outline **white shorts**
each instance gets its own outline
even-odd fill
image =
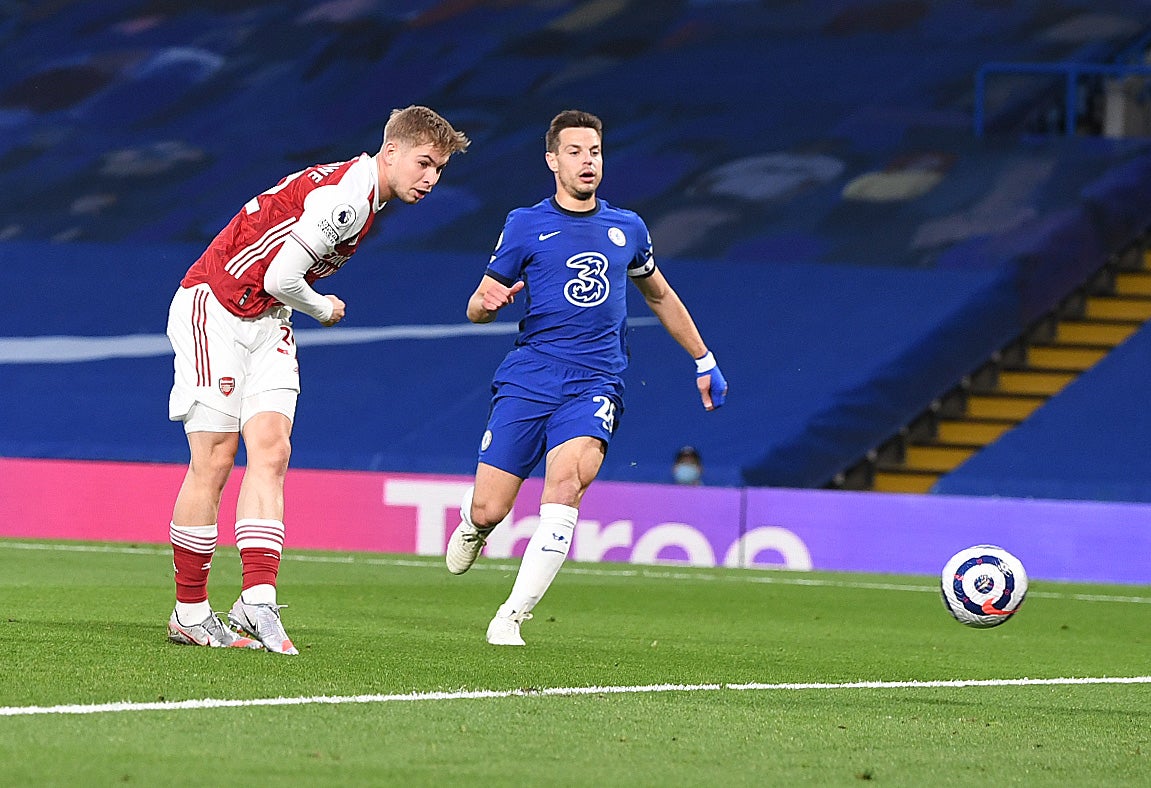
[[[274,308],[255,318],[239,318],[228,311],[218,302],[207,283],[177,290],[170,307],[167,333],[175,353],[174,380],[169,402],[169,418],[173,421],[184,421],[187,431],[237,432],[254,413],[270,410],[294,417],[295,401],[300,389],[295,340],[290,320],[291,310],[286,307]]]

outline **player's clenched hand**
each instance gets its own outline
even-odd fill
[[[323,321],[322,325],[326,327],[330,327],[335,325],[341,321],[345,316],[345,302],[333,295],[324,296],[332,303],[333,307],[332,313],[330,317],[327,321]]]
[[[710,411],[718,408],[725,404],[728,387],[728,383],[719,368],[712,353],[709,352],[702,357],[696,360],[697,386],[701,396],[702,403],[706,410]]]
[[[482,294],[482,308],[489,312],[494,312],[514,302],[514,295],[524,288],[524,281],[517,281],[509,288],[497,282],[492,282],[490,286],[486,288]]]

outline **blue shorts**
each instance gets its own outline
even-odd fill
[[[561,363],[525,348],[517,348],[508,355],[495,373],[492,386],[493,394],[487,427],[481,443],[479,461],[526,479],[548,450],[576,437],[588,436],[599,438],[607,447],[623,410],[623,383],[620,376]]]

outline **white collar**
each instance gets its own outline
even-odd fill
[[[373,213],[377,213],[383,208],[387,201],[380,201],[380,192],[378,164],[374,156],[371,156],[365,153],[364,155],[368,157],[370,164],[371,177],[374,189],[372,208]]]

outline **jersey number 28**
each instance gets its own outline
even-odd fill
[[[609,397],[602,395],[593,396],[593,402],[599,403],[599,407],[595,413],[595,417],[600,419],[606,432],[610,434],[614,432],[615,408],[614,402]]]

